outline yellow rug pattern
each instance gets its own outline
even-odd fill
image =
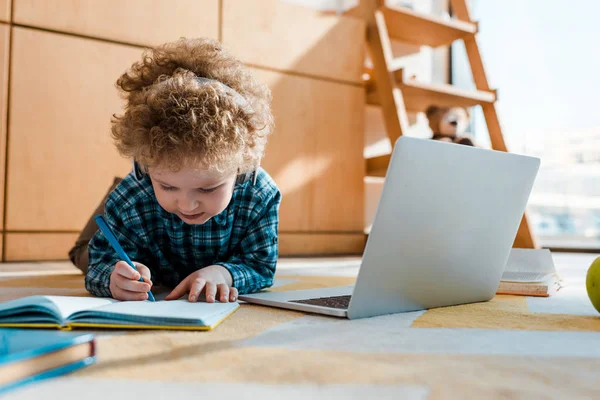
[[[176,390],[189,390],[187,384],[218,384],[233,390],[245,391],[243,384],[282,390],[290,385],[301,393],[304,386],[331,397],[351,398],[355,394],[387,398],[386,394],[402,394],[404,398],[446,399],[483,398],[600,398],[600,315],[547,313],[532,310],[526,297],[496,296],[493,301],[352,321],[245,304],[212,332],[159,331],[99,331],[99,362],[91,367],[47,384],[15,391],[8,397],[17,399],[20,394],[44,390],[63,390],[97,386],[98,390],[110,390],[110,382],[132,382],[131,386],[161,382],[178,385]],[[68,275],[25,277],[0,280],[0,302],[37,294],[52,295],[88,296],[83,287],[83,276]],[[272,290],[290,290],[349,285],[355,281],[353,277],[278,275],[278,279],[291,282]]]

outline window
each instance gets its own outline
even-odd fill
[[[600,14],[600,2],[589,0],[569,2],[555,0],[537,1],[507,0],[500,1],[472,0],[470,6],[472,18],[479,22],[478,41],[490,86],[498,89],[497,109],[507,147],[512,152],[537,156],[543,161],[528,206],[531,228],[542,246],[565,248],[600,248],[600,113],[598,109],[598,89],[600,85],[600,57],[594,39],[600,38],[600,25],[596,17]],[[452,45],[451,77],[454,84],[466,88],[473,88],[472,76],[462,41]],[[486,125],[481,111],[478,106],[472,113],[471,132],[482,146],[490,146]]]

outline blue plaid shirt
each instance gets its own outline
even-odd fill
[[[278,216],[281,194],[272,178],[261,168],[257,173],[257,179],[255,184],[250,180],[234,188],[232,198],[226,209],[202,225],[188,225],[177,216],[164,210],[156,200],[150,178],[146,175],[140,180],[131,173],[110,193],[105,204],[105,217],[130,259],[144,264],[151,270],[153,283],[173,288],[190,274],[209,265],[221,265],[231,273],[234,287],[242,294],[251,293],[272,285],[278,256]],[[98,230],[89,243],[89,268],[85,279],[86,289],[92,294],[104,297],[111,297],[109,286],[111,272],[119,258],[102,233]]]

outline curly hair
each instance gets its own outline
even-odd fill
[[[255,168],[263,156],[268,136],[272,132],[273,118],[270,107],[271,93],[267,86],[257,81],[246,67],[226,51],[218,41],[204,38],[198,39],[182,39],[145,51],[141,61],[136,62],[118,79],[116,84],[126,100],[125,113],[120,116],[114,115],[112,121],[112,136],[121,155],[135,160],[145,167],[158,167],[177,170],[186,165],[200,166],[225,173],[234,171],[247,172]]]

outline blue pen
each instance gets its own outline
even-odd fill
[[[122,248],[113,232],[102,215],[98,215],[94,217],[96,222],[100,229],[120,258],[123,260],[135,270],[137,271],[136,267]],[[148,299],[154,303],[155,299],[152,293],[148,291]],[[140,277],[139,281],[144,282],[143,278]]]

